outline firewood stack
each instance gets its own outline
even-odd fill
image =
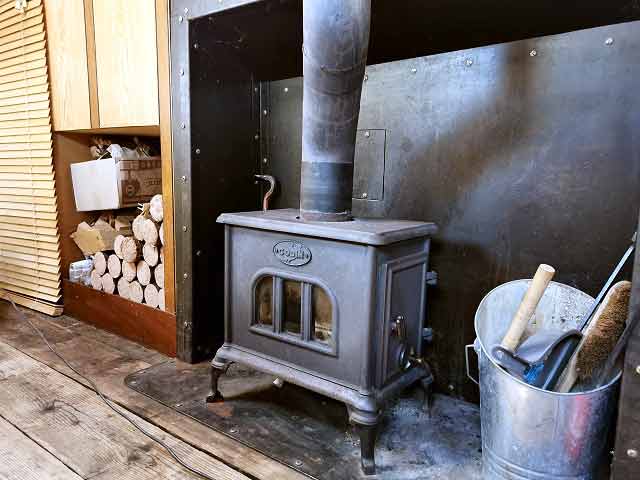
[[[97,252],[94,257],[94,268],[91,274],[91,283],[93,288],[110,293],[116,293],[123,297],[139,303],[144,303],[154,308],[164,309],[165,305],[164,292],[163,218],[162,195],[155,195],[148,204],[142,205],[142,213],[133,219],[131,226],[132,236],[117,235],[113,243],[113,251],[105,252]]]

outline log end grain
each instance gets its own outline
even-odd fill
[[[115,289],[115,284],[113,278],[109,273],[105,273],[102,277],[102,283],[103,291],[110,294],[114,293]]]
[[[132,237],[126,237],[121,246],[123,258],[124,261],[131,262],[135,262],[139,259],[141,249],[141,245],[139,241]]]
[[[149,213],[152,219],[156,222],[161,222],[163,219],[163,202],[161,194],[156,194],[151,198],[150,202]]]
[[[158,248],[154,245],[147,243],[145,243],[142,250],[142,255],[144,260],[150,267],[154,267],[158,264],[159,256]]]
[[[164,288],[160,288],[158,292],[158,308],[159,308],[164,311],[165,309],[165,293]]]
[[[94,289],[98,290],[102,290],[102,281],[101,276],[96,269],[92,270],[90,275],[91,285]]]
[[[107,262],[107,268],[109,273],[113,279],[117,279],[121,276],[122,262],[120,258],[114,253],[109,256]]]
[[[104,253],[102,252],[96,252],[94,256],[94,269],[96,270],[99,275],[103,275],[106,271],[107,265],[107,259]]]
[[[136,277],[137,272],[136,263],[123,261],[122,266],[122,275],[124,279],[128,282],[132,282]]]
[[[151,270],[148,264],[144,260],[140,260],[136,265],[136,274],[138,282],[143,286],[145,286],[149,284],[151,280]]]
[[[144,242],[148,243],[152,245],[156,245],[159,237],[158,232],[158,227],[156,223],[151,219],[145,219],[141,225],[142,238]]]
[[[154,280],[156,285],[160,288],[164,288],[164,264],[160,263],[155,267],[154,272]]]
[[[150,307],[157,308],[159,303],[159,299],[158,290],[156,286],[152,284],[148,284],[144,289],[144,297],[145,303],[149,305]]]
[[[129,284],[129,299],[138,303],[142,303],[144,298],[143,289],[138,281],[134,281]]]

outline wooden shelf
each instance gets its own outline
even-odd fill
[[[131,340],[170,356],[175,357],[176,351],[176,318],[173,314],[125,299],[117,295],[108,294],[65,279],[63,283],[64,307],[65,313],[77,319]]]

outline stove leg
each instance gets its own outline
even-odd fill
[[[421,379],[420,382],[421,389],[423,390],[423,404],[422,408],[424,412],[431,416],[431,411],[433,404],[433,377],[429,376]]]
[[[360,439],[361,453],[361,466],[362,470],[365,475],[374,475],[376,471],[375,460],[374,456],[378,430],[378,426],[380,415],[377,413],[371,413],[349,408],[349,418],[351,423],[355,425],[357,431]]]
[[[210,383],[211,389],[209,394],[206,398],[206,403],[214,403],[223,401],[224,399],[222,395],[218,389],[218,381],[220,376],[226,372],[231,363],[229,362],[216,360],[215,357],[211,364],[210,375]]]

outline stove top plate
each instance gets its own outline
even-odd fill
[[[301,220],[297,209],[279,209],[275,210],[232,213],[223,213],[218,217],[217,222],[231,225],[324,238],[378,246],[386,245],[414,238],[434,235],[437,231],[437,227],[434,223],[417,221],[388,219],[356,218],[352,221],[342,222],[313,222]]]

